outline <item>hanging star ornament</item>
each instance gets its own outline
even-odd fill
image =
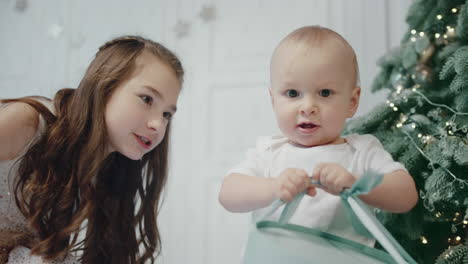
[[[187,22],[182,20],[179,20],[174,27],[173,30],[175,33],[177,38],[180,39],[184,38],[188,36],[190,32],[190,23]]]
[[[26,8],[27,10],[28,4],[27,0],[17,0],[15,4],[15,9],[16,11],[21,13],[25,12]]]
[[[216,19],[216,7],[213,5],[204,5],[200,11],[199,13],[199,17],[206,23],[213,21]]]

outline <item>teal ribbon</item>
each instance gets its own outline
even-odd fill
[[[349,188],[344,189],[340,194],[342,200],[347,201],[351,197],[357,197],[358,195],[367,194],[374,188],[382,182],[383,178],[383,174],[372,171],[367,171]],[[355,231],[361,235],[370,238],[375,238],[362,223],[356,215],[353,210],[350,206],[348,202],[343,202],[346,214],[352,225]],[[367,207],[358,199],[355,200],[360,203],[361,207]]]
[[[356,196],[360,195],[367,194],[374,188],[382,182],[384,174],[372,171],[367,171],[349,188],[344,189],[340,194],[347,216],[356,232],[366,237],[377,239],[388,252],[393,256],[397,263],[416,263],[412,258],[401,246],[369,210],[367,206]],[[302,192],[295,197],[291,202],[287,203],[281,214],[278,223],[282,225],[287,224],[302,200],[306,192]],[[377,237],[370,232],[355,213],[350,204],[350,200],[359,207],[364,214],[366,219],[369,220],[376,230],[375,233],[380,237]],[[280,207],[286,203],[281,200],[277,200],[272,203],[267,212],[261,216],[257,218],[258,224],[263,220],[270,216]],[[320,182],[311,179],[311,183],[317,185],[321,185]]]

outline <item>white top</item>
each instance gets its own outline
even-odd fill
[[[290,144],[285,136],[278,136],[260,137],[257,141],[256,147],[247,151],[246,158],[227,173],[239,173],[252,176],[267,177],[277,177],[284,170],[288,168],[301,168],[311,175],[316,165],[323,162],[332,162],[340,164],[356,177],[360,177],[365,171],[371,170],[385,174],[401,169],[406,171],[405,167],[400,163],[394,161],[389,153],[385,151],[378,139],[371,135],[361,135],[353,134],[345,137],[346,143],[303,148]],[[355,232],[347,217],[339,196],[330,194],[318,188],[316,196],[304,196],[295,213],[290,219],[290,223],[315,228],[330,233],[373,247],[375,240],[362,236]],[[283,208],[282,206],[273,214],[272,218],[278,218]]]
[[[14,182],[14,178],[17,172],[18,158],[10,161],[0,161],[0,229],[14,231],[20,231],[27,230],[27,223],[25,218],[17,207],[14,196],[13,188]],[[21,246],[11,250],[7,264],[15,264],[26,263],[39,264],[46,263],[69,264],[80,263],[70,256],[62,262],[50,261],[44,261],[39,256],[30,256],[30,249]],[[20,154],[20,158],[30,146],[33,141],[42,134],[45,129],[45,120],[39,115],[39,125],[36,133],[31,141]],[[50,109],[53,108],[51,102],[41,101],[44,105]],[[0,105],[0,109],[5,106],[5,105]]]

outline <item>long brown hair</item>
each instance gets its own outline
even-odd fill
[[[182,84],[184,71],[180,62],[174,54],[159,43],[137,36],[124,36],[105,43],[99,50],[87,70],[77,89],[63,89],[57,92],[53,100],[55,116],[34,97],[2,100],[4,103],[19,101],[31,104],[44,118],[47,125],[45,131],[19,160],[18,174],[15,178],[15,187],[14,191],[17,204],[40,241],[32,248],[32,253],[42,256],[47,259],[61,259],[70,251],[81,251],[81,262],[86,263],[143,263],[149,260],[154,263],[155,253],[160,253],[161,243],[157,222],[158,208],[167,177],[167,164],[170,123],[167,128],[165,137],[159,145],[140,160],[134,161],[118,153],[107,154],[107,134],[104,117],[105,106],[113,91],[133,73],[137,57],[145,50],[150,52],[171,68]],[[84,240],[77,239],[81,228],[86,228]]]

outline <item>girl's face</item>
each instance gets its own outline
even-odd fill
[[[133,160],[139,160],[147,153],[154,149],[160,143],[164,137],[168,123],[176,111],[176,105],[181,88],[181,84],[173,70],[154,55],[145,51],[137,58],[135,70],[131,77],[116,88],[112,94],[106,106],[105,113],[105,121],[109,139],[109,151],[112,152],[116,151]]]

